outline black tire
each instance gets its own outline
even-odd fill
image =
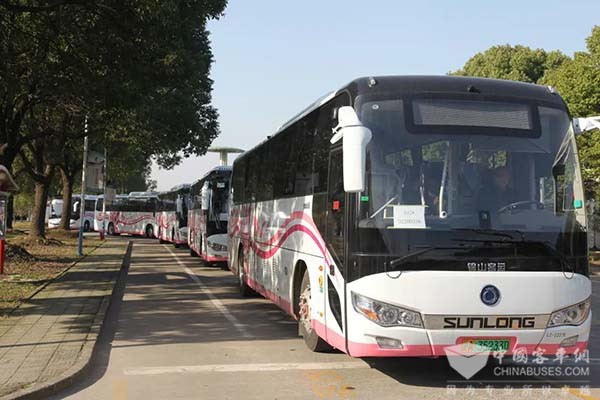
[[[153,236],[153,229],[152,225],[147,225],[145,230],[145,234],[146,238],[152,238]]]
[[[107,228],[107,234],[111,236],[113,236],[115,235],[114,224],[110,222]]]
[[[297,300],[298,308],[298,330],[299,336],[303,337],[306,346],[313,352],[327,352],[332,350],[331,346],[326,342],[313,330],[311,325],[309,304],[310,300],[310,282],[308,272],[305,270]]]
[[[240,294],[244,297],[249,297],[255,293],[248,285],[245,278],[244,265],[244,255],[243,248],[240,246],[238,253],[237,262],[237,268],[239,284],[239,288]]]
[[[84,232],[86,232],[90,231],[90,222],[88,221],[84,221]]]
[[[193,257],[198,257],[198,255],[190,246],[190,256]]]

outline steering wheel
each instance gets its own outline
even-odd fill
[[[536,205],[536,209],[541,210],[545,208],[544,204],[538,201],[534,200],[527,200],[525,201],[520,201],[508,204],[509,205],[504,206],[496,211],[500,214],[509,211],[517,210],[522,208],[522,206],[532,205]]]

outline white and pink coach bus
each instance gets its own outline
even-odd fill
[[[128,195],[117,195],[112,202],[107,203],[105,208],[106,212],[103,217],[102,210],[104,198],[100,196],[96,203],[96,216],[94,224],[94,228],[98,231],[102,230],[102,223],[104,218],[106,218],[105,225],[106,232],[110,235],[126,234],[144,236],[150,238],[155,238],[156,211],[158,200],[158,195],[154,192],[133,192]]]
[[[188,232],[187,224],[191,184],[182,184],[174,187],[169,191],[159,193],[159,199],[157,204],[156,223],[156,232],[160,243],[172,243],[177,247],[188,244],[187,234]]]
[[[190,255],[197,256],[210,263],[221,264],[227,262],[227,246],[228,242],[227,229],[229,215],[231,166],[217,166],[191,186],[191,199],[188,214],[188,243],[190,250]]]
[[[95,210],[94,212],[95,203],[97,199],[97,195],[85,195],[85,197],[83,227],[85,232],[92,230],[94,226]],[[81,195],[72,195],[72,208],[70,218],[70,229],[79,229],[81,222]],[[62,212],[67,212],[62,209],[62,200],[56,199],[51,201],[50,210],[60,210],[60,213],[51,214],[48,220],[48,228],[57,228],[60,224]]]
[[[563,99],[550,87],[506,81],[453,76],[429,76],[360,78],[319,101],[285,124],[278,132],[234,161],[232,178],[233,202],[229,223],[229,267],[238,277],[243,295],[253,290],[270,299],[298,320],[300,334],[311,350],[323,350],[332,346],[352,356],[444,356],[446,347],[467,343],[510,354],[520,348],[530,353],[540,348],[551,354],[563,347],[567,354],[586,349],[591,327],[591,286],[587,256],[586,217],[575,133],[582,129],[571,121]]]

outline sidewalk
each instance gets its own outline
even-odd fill
[[[84,368],[89,360],[116,280],[122,265],[128,244],[127,240],[111,239],[75,265],[28,300],[5,319],[0,319],[0,397],[16,398],[31,395],[40,389],[59,384]]]

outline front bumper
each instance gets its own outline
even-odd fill
[[[545,354],[554,356],[562,347],[565,354],[571,354],[585,350],[588,344],[592,317],[591,312],[585,322],[577,326],[565,326],[549,328],[542,330],[432,330],[418,328],[396,327],[381,327],[373,323],[359,335],[351,335],[348,342],[348,353],[355,357],[429,357],[446,356],[444,348],[460,344],[470,339],[509,339],[509,348],[506,354],[510,355],[516,352],[530,354],[536,351],[541,351]],[[395,339],[402,344],[402,348],[383,348],[377,343],[377,338]],[[572,337],[577,337],[574,345],[562,346],[561,342]]]
[[[384,274],[372,275],[347,284],[347,350],[350,355],[358,357],[394,357],[403,356],[430,357],[445,356],[445,348],[471,340],[509,340],[507,355],[517,352],[531,354],[537,350],[553,355],[562,348],[567,355],[587,349],[592,319],[591,310],[582,324],[574,326],[570,325],[547,328],[547,320],[553,312],[578,303],[591,296],[591,281],[584,276],[576,275],[571,279],[566,279],[561,272],[485,272],[479,273],[475,272],[415,271],[392,276]],[[355,310],[351,303],[352,292],[400,307],[408,308],[419,312],[424,322],[423,328],[396,326],[388,327],[380,326]],[[491,326],[484,328],[480,325],[459,324],[448,327],[431,320],[435,316],[452,317],[463,316],[490,319],[508,316],[528,318],[539,316],[534,325],[510,325],[506,328]],[[489,306],[484,304],[480,298],[482,290],[486,285],[495,285],[503,295],[496,305]],[[398,345],[383,347],[379,345],[383,338]],[[327,331],[327,339],[334,334]]]

